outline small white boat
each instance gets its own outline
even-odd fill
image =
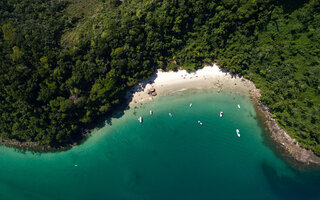
[[[197,122],[201,125],[202,125],[202,122],[200,121]]]
[[[240,110],[240,105],[239,104],[237,105]]]
[[[153,115],[153,111],[151,110],[149,111],[150,115]]]
[[[140,116],[138,119],[141,124],[143,122],[143,118]]]
[[[221,118],[223,116],[223,112],[221,110],[220,115]]]
[[[237,136],[240,137],[240,133],[239,129],[236,129]]]
[[[76,167],[78,167],[78,165],[73,165]]]
[[[192,107],[192,103],[191,102],[189,106]]]
[[[170,112],[169,115],[170,117],[174,117],[173,116]]]

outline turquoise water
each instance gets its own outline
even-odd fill
[[[193,199],[320,199],[317,185],[320,179],[320,172],[300,172],[293,169],[273,152],[264,142],[263,132],[256,119],[256,114],[253,106],[247,97],[238,94],[224,93],[217,93],[213,91],[189,91],[159,98],[136,109],[126,110],[123,115],[112,119],[105,127],[93,133],[91,137],[84,143],[66,152],[35,154],[29,152],[21,153],[11,148],[0,147],[0,199],[86,199],[137,200],[144,199],[148,200]],[[139,116],[143,116],[144,121],[141,125],[137,120]],[[242,137],[238,138],[235,131],[238,127]],[[218,117],[220,110],[224,112],[223,118]],[[154,111],[154,116],[149,115],[150,108]],[[198,119],[203,122],[202,127],[197,123]],[[169,111],[174,115],[171,119],[168,115]],[[192,108],[188,107],[190,102],[194,103]],[[237,104],[241,104],[241,109],[237,109]]]

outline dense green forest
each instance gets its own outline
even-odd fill
[[[125,92],[138,82],[149,78],[157,68],[175,70],[182,66],[188,70],[194,70],[214,61],[231,72],[237,73],[253,81],[262,91],[261,101],[268,106],[279,124],[283,128],[302,145],[320,155],[320,2],[316,0],[305,1],[299,0],[287,2],[283,0],[212,0],[122,0],[58,0],[10,0],[0,2],[0,135],[3,138],[37,142],[41,145],[48,145],[55,147],[68,144],[81,136],[84,129],[96,125],[115,108],[123,103]]]

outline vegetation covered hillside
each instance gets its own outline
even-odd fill
[[[320,85],[320,62],[319,58],[320,36],[320,2],[315,0],[290,2],[271,0],[240,0],[236,1],[218,0],[211,1],[201,0],[129,0],[125,1],[107,0],[93,0],[88,4],[82,0],[57,1],[33,0],[12,0],[0,2],[0,67],[0,134],[2,138],[16,139],[22,141],[35,141],[42,145],[58,146],[68,144],[81,135],[82,129],[98,123],[101,116],[105,116],[123,100],[125,91],[143,79],[148,79],[156,68],[176,70],[180,65],[190,71],[214,61],[233,72],[240,74],[253,81],[262,89],[262,102],[269,107],[280,125],[298,140],[300,144],[320,155]]]

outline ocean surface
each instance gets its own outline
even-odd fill
[[[64,152],[52,153],[34,153],[28,152],[22,153],[12,148],[0,146],[0,199],[7,200],[25,199],[36,200],[66,199],[151,200],[165,200],[248,199],[320,199],[319,187],[320,175],[319,171],[298,171],[291,167],[266,144],[263,129],[258,122],[256,113],[253,106],[248,97],[237,94],[227,93],[218,93],[213,90],[207,91],[186,91],[158,98],[134,109],[126,110],[108,121],[104,127],[97,131],[93,132],[91,137],[82,144]],[[138,116],[142,116],[144,121],[140,124],[138,120]],[[241,137],[237,137],[236,129],[240,129]],[[220,110],[224,112],[223,118],[218,117]],[[153,110],[153,116],[149,115],[149,109]],[[173,117],[169,117],[168,113],[172,113]],[[204,124],[199,125],[198,119]],[[239,103],[241,108],[236,108]],[[189,107],[192,101],[193,107]]]

